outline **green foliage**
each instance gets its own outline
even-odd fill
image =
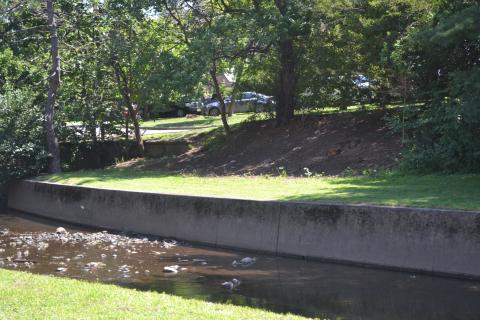
[[[9,90],[0,96],[0,164],[0,184],[15,178],[24,177],[37,174],[45,167],[48,155],[45,148],[42,111],[34,102],[31,91]]]
[[[356,103],[362,104],[371,103],[378,103],[382,105],[403,99],[402,79],[393,60],[392,55],[399,40],[413,27],[423,21],[429,12],[429,6],[427,1],[394,1],[379,0],[375,1],[337,1],[334,6],[330,6],[323,2],[319,2],[312,32],[306,40],[298,44],[303,52],[300,58],[298,96],[303,107],[346,106]],[[353,81],[361,77],[368,80],[369,85],[364,87],[358,85]]]
[[[421,171],[480,172],[480,138],[480,108],[478,100],[480,93],[480,67],[468,72],[458,72],[451,75],[450,81],[449,96],[445,98],[443,91],[435,92],[436,96],[432,102],[420,111],[417,109],[411,110],[407,119],[407,132],[409,133],[405,153],[405,164],[407,168]]]
[[[407,145],[405,155],[405,164],[407,168],[424,171],[473,172],[480,172],[480,107],[478,99],[480,92],[480,29],[478,22],[480,8],[478,4],[470,5],[465,1],[462,6],[444,6],[440,8],[429,27],[413,34],[409,43],[412,47],[404,49],[409,59],[416,54],[417,59],[405,60],[411,63],[410,69],[421,92],[420,96],[425,97],[425,91],[431,99],[425,108],[409,112],[406,119],[407,137]]]
[[[111,62],[118,61],[126,77],[133,101],[146,119],[171,106],[202,97],[211,91],[211,72],[236,74],[237,80],[234,90],[221,88],[222,93],[238,95],[241,91],[255,91],[279,96],[279,74],[282,69],[280,43],[291,40],[293,48],[292,63],[294,74],[296,108],[302,110],[375,103],[381,106],[395,102],[421,102],[426,107],[406,109],[400,122],[405,134],[405,165],[418,170],[467,171],[480,171],[477,138],[479,117],[478,113],[480,44],[480,3],[472,0],[339,0],[334,2],[323,0],[256,1],[206,0],[153,0],[59,0],[55,2],[58,17],[62,73],[62,80],[55,113],[58,133],[62,141],[94,141],[98,139],[97,128],[101,131],[101,140],[119,136],[124,107]],[[3,101],[14,101],[27,88],[36,94],[26,105],[43,105],[48,87],[49,41],[42,1],[26,1],[22,6],[15,6],[16,1],[0,2],[0,91]],[[74,134],[65,124],[74,121],[86,128]],[[356,82],[360,77],[369,82],[367,86],[359,86]],[[39,132],[35,146],[43,145],[43,138]],[[36,106],[31,116],[41,114],[40,108]],[[1,119],[3,126],[9,121]]]

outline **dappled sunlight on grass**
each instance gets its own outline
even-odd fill
[[[172,118],[160,119],[147,121],[143,121],[139,124],[142,128],[157,129],[162,129],[175,127],[176,128],[184,128],[190,127],[194,128],[203,127],[207,126],[218,127],[222,126],[221,118],[217,116],[218,117],[214,117],[196,116],[198,117],[190,118],[183,117],[181,118]],[[247,119],[253,115],[250,113],[240,113],[238,114],[234,114],[228,118],[229,124],[236,124],[241,122]]]
[[[480,175],[431,175],[421,176],[394,174],[390,173],[373,176],[297,178],[262,176],[200,176],[127,168],[116,168],[114,169],[81,171],[48,176],[40,178],[53,182],[105,188],[181,194],[267,200],[336,202],[345,203],[362,203],[398,206],[408,206],[441,208],[480,209]]]

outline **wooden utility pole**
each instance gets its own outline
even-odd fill
[[[50,155],[48,166],[49,173],[56,173],[61,171],[60,153],[58,140],[55,131],[54,117],[55,109],[55,104],[60,83],[60,74],[61,70],[58,39],[57,26],[53,4],[53,0],[46,0],[47,8],[48,27],[49,29],[51,46],[50,50],[52,62],[50,75],[49,76],[49,89],[47,102],[45,108],[47,148]]]

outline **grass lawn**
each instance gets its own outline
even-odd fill
[[[169,141],[178,140],[182,140],[192,138],[198,135],[209,132],[215,130],[215,128],[208,128],[204,129],[199,129],[180,132],[160,133],[151,134],[147,134],[143,136],[142,137],[144,141],[157,140]]]
[[[304,318],[291,315],[282,315],[252,308],[210,303],[202,301],[186,299],[161,293],[138,291],[105,284],[84,282],[70,279],[38,275],[23,272],[0,270],[0,319],[127,319],[190,319],[194,320],[206,319],[304,319]]]
[[[146,121],[140,121],[140,127],[144,128],[155,129],[180,128],[188,127],[192,128],[211,127],[221,127],[222,125],[220,116],[214,117],[197,116],[199,117],[191,118],[182,117],[180,118],[169,118]],[[241,122],[247,119],[253,115],[250,113],[237,113],[239,114],[234,114],[230,117],[228,119],[229,124],[233,125]]]
[[[213,196],[265,200],[284,200],[379,204],[384,205],[441,208],[471,209],[480,209],[480,175],[426,175],[422,176],[387,173],[374,176],[293,178],[284,177],[250,176],[204,177],[127,168],[123,169],[114,169],[81,171],[44,176],[39,179],[55,182],[103,188],[171,193],[204,196]]]

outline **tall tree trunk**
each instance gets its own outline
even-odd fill
[[[280,69],[278,83],[277,94],[276,117],[277,125],[285,125],[294,117],[295,97],[296,81],[297,83],[296,74],[296,57],[293,38],[291,35],[287,35],[279,41],[278,45],[280,57]],[[288,0],[276,0],[275,3],[278,10],[283,17],[288,16]]]
[[[217,75],[217,71],[216,62],[214,59],[212,63],[212,69],[211,67],[210,73],[214,87],[215,94],[219,102],[221,114],[221,118],[224,130],[226,135],[229,135],[231,132],[231,130],[227,120],[226,112],[226,108],[223,96],[221,92],[219,84],[216,75]]]
[[[141,135],[140,130],[139,124],[136,115],[136,111],[134,108],[131,96],[130,88],[125,74],[124,74],[118,61],[114,61],[113,65],[115,73],[117,85],[121,93],[128,111],[129,115],[134,127],[135,138],[140,156],[144,156],[144,146]],[[128,127],[127,130],[128,133]]]
[[[47,103],[45,107],[47,147],[50,155],[48,166],[49,173],[56,173],[61,171],[60,153],[58,140],[55,131],[54,116],[55,106],[59,85],[60,87],[60,74],[61,70],[60,63],[60,58],[58,44],[58,38],[57,27],[53,4],[53,0],[46,0],[47,10],[48,26],[50,34],[51,46],[50,50],[52,62],[49,80],[49,87]]]
[[[292,39],[288,39],[280,42],[279,48],[280,50],[280,58],[281,68],[279,78],[279,83],[277,97],[278,95],[278,101],[276,107],[276,115],[277,125],[286,125],[294,116],[294,108],[295,102],[294,102],[296,82],[295,64],[296,64],[294,48]]]

